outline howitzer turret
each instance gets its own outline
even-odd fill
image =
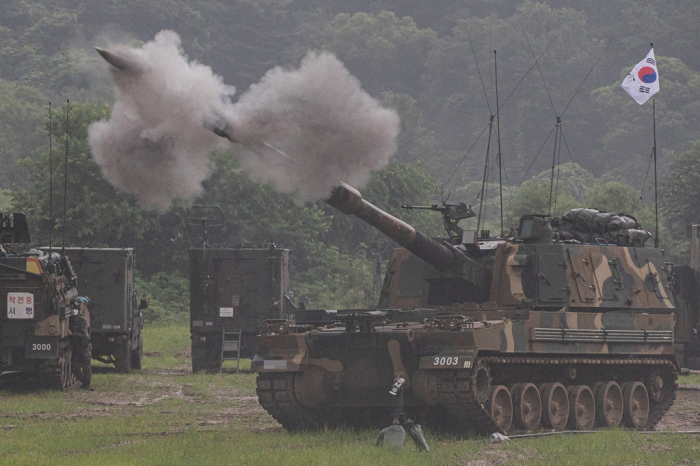
[[[448,270],[454,265],[457,252],[453,247],[443,244],[429,237],[405,222],[385,212],[363,199],[359,191],[342,182],[341,185],[335,188],[330,196],[325,202],[345,214],[354,216],[364,221],[389,237],[408,250],[440,271]]]

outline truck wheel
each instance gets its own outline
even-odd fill
[[[125,373],[129,373],[131,370],[131,345],[129,340],[121,344],[116,348],[114,356],[115,360],[115,367],[118,372]]]
[[[219,371],[221,367],[220,353],[221,349],[220,343],[210,341],[202,342],[193,341],[192,346],[192,369],[194,373],[204,371],[210,373],[214,373]]]
[[[131,358],[131,369],[142,369],[143,347],[143,338],[142,333],[139,337],[138,345],[137,348],[132,351]]]

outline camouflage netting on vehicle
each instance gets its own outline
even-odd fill
[[[555,235],[560,241],[569,240],[575,240],[584,243],[608,243],[623,246],[642,246],[652,236],[650,232],[641,229],[641,225],[634,217],[627,215],[601,212],[596,209],[577,208],[569,211],[562,216],[554,218],[551,224]]]

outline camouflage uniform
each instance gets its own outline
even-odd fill
[[[72,349],[72,372],[82,384],[81,388],[90,389],[91,377],[91,355],[92,349],[90,341],[88,324],[84,316],[79,313],[71,317],[69,326]]]

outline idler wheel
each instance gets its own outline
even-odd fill
[[[623,422],[625,426],[633,428],[642,429],[646,425],[649,415],[649,409],[650,405],[648,393],[643,383],[638,382],[630,382],[623,384],[622,388],[624,405],[623,416]]]
[[[596,407],[597,405],[596,415],[599,426],[607,428],[618,426],[622,420],[623,414],[623,397],[621,388],[616,382],[612,381],[596,383],[595,393]]]
[[[476,397],[479,402],[482,403],[486,402],[491,386],[491,378],[488,367],[482,363],[478,362],[475,367],[472,378],[472,383],[474,387]]]
[[[511,396],[509,391],[504,385],[499,385],[497,386],[492,386],[489,390],[486,403],[485,404],[486,409],[493,421],[502,433],[506,433],[511,427],[513,419],[513,406]]]
[[[569,401],[566,389],[562,384],[558,383],[547,383],[540,386],[542,413],[542,423],[547,428],[561,431],[565,429],[569,415]]]
[[[664,385],[664,380],[660,375],[658,371],[654,370],[647,376],[645,381],[648,394],[651,399],[656,402],[660,401],[662,397],[662,392]]]
[[[524,383],[522,384],[516,384],[512,385],[510,391],[513,402],[514,414],[514,423],[518,429],[531,430],[536,429],[540,422],[542,414],[542,404],[539,391],[533,383]]]
[[[568,388],[569,400],[569,414],[568,425],[571,430],[589,430],[593,427],[595,419],[595,401],[593,393],[589,387],[585,385],[572,386]]]

